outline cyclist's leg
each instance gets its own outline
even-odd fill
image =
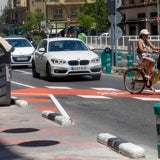
[[[152,58],[146,57],[144,57],[141,63],[141,65],[147,67],[147,72],[146,73],[150,76],[146,77],[148,78],[147,85],[150,86],[149,89],[155,92],[155,90],[152,86],[152,84],[151,84],[154,77],[155,69],[154,70],[155,62]],[[149,80],[150,77],[151,83]]]
[[[154,68],[155,62],[152,58],[148,57],[144,57],[141,63],[142,66],[147,67],[147,73],[148,75],[152,75],[155,71]]]

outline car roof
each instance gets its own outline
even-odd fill
[[[77,41],[81,41],[81,40],[77,38],[63,37],[58,37],[54,38],[48,38],[43,40],[52,41],[60,41],[67,40],[71,41],[76,40]]]
[[[26,39],[26,38],[19,36],[9,36],[5,37],[5,39]]]

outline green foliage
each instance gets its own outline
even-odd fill
[[[94,25],[95,19],[89,15],[84,14],[80,14],[78,18],[78,19],[80,22],[80,24],[84,29],[88,34],[89,32],[91,27]]]
[[[77,13],[78,17],[77,19],[80,23],[80,24],[85,30],[86,31],[89,33],[89,29],[90,31],[91,27],[95,27],[98,33],[99,32],[106,32],[108,30],[109,26],[108,17],[106,9],[106,0],[96,0],[96,2],[92,4],[87,3],[87,1],[85,1],[85,4],[83,6],[83,12],[81,13]]]
[[[27,20],[23,26],[27,31],[35,30],[33,29],[39,30],[41,21],[44,20],[44,14],[40,12],[35,11],[37,12],[30,12],[28,11],[26,15],[27,15]]]

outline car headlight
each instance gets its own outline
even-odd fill
[[[91,61],[91,63],[100,63],[100,58],[98,56],[97,58],[93,58]]]
[[[51,59],[52,63],[57,65],[61,65],[66,63],[66,60],[60,59]]]

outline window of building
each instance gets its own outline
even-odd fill
[[[134,0],[129,0],[129,4],[134,4]]]
[[[136,25],[130,25],[129,28],[129,35],[136,35]]]
[[[54,11],[54,17],[62,17],[62,8],[56,8]]]
[[[153,18],[157,17],[157,12],[151,12],[150,15],[151,18]]]
[[[32,0],[32,6],[34,6],[34,0]]]
[[[41,9],[36,9],[37,14],[38,13],[41,13]]]
[[[139,13],[137,18],[145,18],[146,16],[146,14],[144,13]]]
[[[76,17],[77,8],[75,7],[71,7],[70,12],[71,17]]]

